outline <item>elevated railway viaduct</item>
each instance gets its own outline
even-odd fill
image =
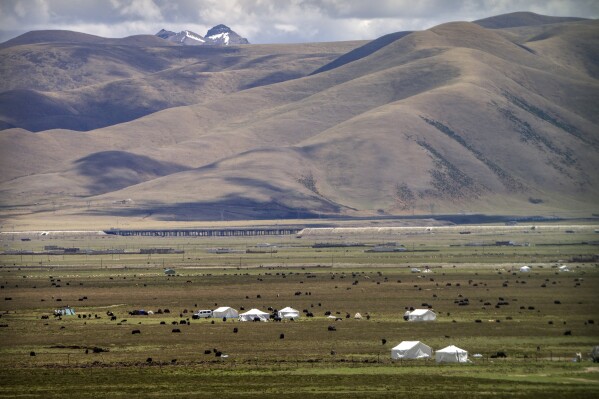
[[[304,228],[296,227],[270,227],[268,228],[239,228],[217,229],[154,229],[134,230],[112,229],[103,231],[107,234],[123,236],[144,236],[167,237],[208,237],[261,236],[290,235],[299,233]]]

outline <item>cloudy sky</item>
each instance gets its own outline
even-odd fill
[[[469,21],[495,15],[518,11],[530,11],[545,15],[599,18],[599,1],[595,0],[0,0],[0,43],[30,30],[61,29],[78,31],[106,37],[122,37],[138,34],[153,34],[162,28],[175,31],[186,29],[204,35],[209,28],[220,23],[226,24],[253,43],[268,43],[330,41],[361,39],[372,39],[388,33],[406,30],[422,30],[449,21]]]

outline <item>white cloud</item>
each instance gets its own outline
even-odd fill
[[[162,19],[162,14],[160,8],[151,0],[132,0],[117,5],[117,9],[121,15],[135,19],[138,19],[146,21],[153,21]],[[118,3],[113,0],[113,4]]]
[[[122,36],[137,34],[152,34],[161,28],[176,30],[189,29],[203,35],[208,28],[221,23],[225,24],[254,43],[320,41],[371,39],[396,31],[425,29],[440,23],[461,20],[472,20],[514,11],[530,11],[547,15],[599,18],[599,1],[593,0],[346,0],[104,0],[0,0],[0,41],[30,30],[51,29],[78,30],[97,35]]]
[[[277,29],[281,31],[289,33],[294,32],[296,32],[300,29],[296,26],[291,24],[285,24],[277,23],[273,26]]]

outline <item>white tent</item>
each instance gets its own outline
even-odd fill
[[[441,362],[450,363],[464,363],[468,362],[468,352],[455,346],[451,345],[447,347],[439,350],[435,352],[435,358],[437,363],[443,363]]]
[[[260,309],[252,309],[248,311],[239,315],[239,321],[253,321],[257,318],[261,321],[268,321],[270,316],[269,313],[264,312],[259,310]]]
[[[282,319],[286,318],[287,319],[292,319],[290,318],[296,319],[300,317],[300,312],[297,310],[290,307],[286,307],[278,311],[278,316]]]
[[[403,341],[399,344],[391,349],[391,355],[392,359],[415,359],[430,358],[432,355],[432,349],[428,346],[419,341]]]
[[[239,315],[238,311],[230,307],[219,307],[213,311],[213,313],[212,317],[217,318],[237,318],[240,316]]]
[[[432,321],[436,320],[436,313],[429,309],[416,309],[408,313],[408,311],[407,313],[403,315],[408,317],[408,321]]]
[[[521,267],[520,267],[519,271],[522,272],[530,272],[531,268],[528,266],[523,266]]]

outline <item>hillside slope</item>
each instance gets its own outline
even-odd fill
[[[37,132],[57,128],[85,131],[128,121],[168,108],[199,103],[251,87],[270,84],[304,76],[364,42],[352,42],[285,45],[228,46],[177,46],[155,36],[140,36],[121,39],[110,39],[64,31],[39,31],[26,34],[0,45],[0,75],[7,78],[0,81],[0,127],[18,127]]]
[[[575,22],[585,20],[584,18],[570,17],[560,17],[540,15],[532,12],[515,12],[496,16],[490,17],[474,21],[477,24],[485,28],[494,29],[509,28],[527,26],[535,26],[551,24],[556,24],[566,22]]]
[[[194,105],[167,109],[130,122],[83,133],[57,129],[34,134],[11,128],[0,133],[0,148],[23,148],[21,152],[4,152],[0,166],[4,171],[0,194],[6,205],[30,204],[31,211],[46,212],[50,201],[61,216],[154,218],[160,220],[204,220],[299,217],[324,214],[345,215],[481,212],[512,214],[560,214],[578,210],[586,214],[597,212],[599,149],[599,82],[596,77],[598,21],[580,21],[538,26],[490,30],[473,23],[460,22],[441,25],[428,30],[403,35],[336,63],[309,76],[225,93]],[[109,168],[115,162],[118,174],[133,177],[124,180],[112,179]],[[79,166],[91,162],[99,172],[84,174]],[[136,205],[123,206],[125,199]]]

